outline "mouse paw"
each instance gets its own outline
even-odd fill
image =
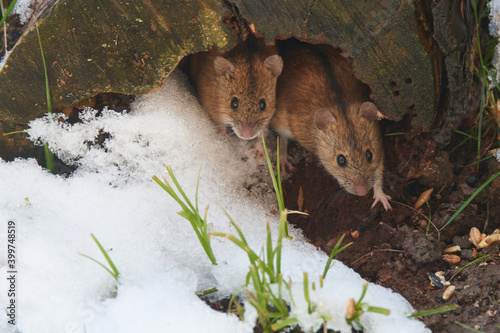
[[[264,145],[263,147],[262,141],[258,140],[257,141],[254,146],[250,149],[250,152],[255,155],[255,158],[257,162],[259,162],[261,158],[265,161],[266,159],[266,155],[264,149]],[[268,151],[269,153],[269,148]]]
[[[281,155],[280,158],[280,164],[281,176],[282,174],[283,178],[286,178],[288,174],[294,171],[295,169],[290,161],[291,159],[291,157],[287,155]]]
[[[378,187],[374,189],[374,196],[373,198],[375,199],[371,207],[373,209],[378,202],[382,203],[383,206],[386,211],[391,210],[392,208],[388,201],[392,199],[392,198],[384,193],[382,189]]]

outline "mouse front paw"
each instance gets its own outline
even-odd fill
[[[284,155],[280,155],[280,164],[281,176],[282,174],[283,178],[286,178],[288,174],[294,171],[295,169],[290,161],[291,159],[291,157],[287,154],[282,154]]]
[[[255,144],[250,150],[251,153],[255,155],[255,158],[258,163],[262,158],[265,162],[266,158],[266,155],[264,149],[264,147],[261,140],[258,139]],[[269,153],[269,148],[268,151]]]
[[[373,209],[378,202],[382,203],[383,206],[386,211],[391,210],[392,208],[388,201],[392,199],[392,198],[384,193],[382,189],[380,187],[374,188],[374,196],[373,198],[375,199],[371,207]]]

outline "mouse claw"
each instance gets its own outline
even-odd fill
[[[280,163],[281,175],[284,177],[282,178],[286,178],[289,173],[292,173],[295,169],[290,161],[291,159],[291,157],[287,155],[284,155],[280,156]],[[288,168],[288,172],[287,170]]]
[[[384,193],[382,189],[378,187],[374,189],[374,196],[373,198],[375,199],[371,207],[373,209],[379,201],[383,206],[386,211],[391,210],[392,208],[388,201],[392,199],[392,198]]]

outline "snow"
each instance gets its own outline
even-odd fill
[[[500,0],[491,0],[488,4],[490,10],[489,15],[490,20],[489,27],[490,35],[496,38],[500,37]],[[500,67],[500,50],[499,45],[496,45],[494,54],[492,62],[495,69],[490,74],[490,76],[493,75],[496,82],[500,82],[500,70],[498,70]]]
[[[17,0],[17,1],[12,11],[14,13],[20,14],[19,15],[20,19],[20,23],[24,25],[28,19],[30,19],[32,15],[33,11],[33,7],[32,4],[36,1],[34,0]]]
[[[168,78],[163,90],[138,98],[129,113],[86,110],[82,123],[70,126],[49,117],[32,121],[29,133],[32,140],[44,139],[61,159],[78,167],[69,178],[49,174],[31,159],[18,159],[12,162],[0,161],[0,216],[0,266],[0,308],[6,308],[10,299],[4,295],[7,288],[7,220],[16,223],[17,305],[17,326],[8,325],[6,316],[0,316],[0,332],[204,332],[252,332],[257,315],[248,303],[244,322],[236,316],[212,310],[196,293],[215,287],[219,292],[209,297],[215,301],[241,291],[248,271],[248,258],[242,250],[225,238],[211,237],[211,243],[218,265],[211,265],[189,223],[177,214],[179,207],[150,177],[167,175],[164,164],[170,165],[188,196],[193,199],[200,165],[199,203],[202,207],[209,203],[208,220],[212,231],[237,234],[217,204],[221,204],[239,224],[251,248],[258,254],[265,243],[266,215],[270,222],[273,238],[277,236],[278,220],[271,212],[277,208],[267,172],[248,155],[248,145],[244,142],[218,134],[190,90],[182,73],[174,72]],[[317,330],[322,323],[321,314],[329,316],[328,327],[343,332],[352,332],[345,320],[346,304],[350,298],[359,299],[365,280],[338,261],[330,270],[322,288],[317,287],[328,257],[306,241],[299,230],[291,228],[292,240],[283,240],[282,271],[286,281],[292,280],[292,298],[284,291],[284,296],[291,308],[291,313],[304,330]],[[430,332],[420,321],[406,317],[414,311],[408,302],[390,290],[370,283],[364,302],[392,310],[390,317],[367,312],[360,318],[366,332]],[[105,263],[104,258],[90,236],[92,232],[111,256],[120,273],[119,284],[101,267],[77,253],[83,253]],[[308,314],[303,287],[303,272],[308,272],[309,281],[317,286],[309,295],[316,312]],[[101,146],[94,139],[101,132],[110,133]]]
[[[2,69],[11,52],[11,50],[8,50],[3,56],[0,60],[0,70]]]
[[[31,18],[33,11],[32,4],[33,4],[35,0],[17,0],[16,4],[14,6],[10,15],[15,14],[19,14],[20,22],[20,23],[24,25],[29,18]],[[0,60],[0,70],[2,69],[11,51],[12,50],[8,50]]]

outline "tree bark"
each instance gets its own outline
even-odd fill
[[[59,0],[49,5],[38,15],[37,22],[48,68],[49,84],[52,96],[52,105],[71,104],[100,93],[113,92],[128,94],[145,94],[160,88],[168,75],[184,55],[216,45],[223,48],[234,42],[230,28],[222,24],[222,15],[225,11],[223,3],[217,1],[177,0],[173,1],[163,0],[113,0]],[[24,123],[46,112],[44,72],[35,24],[31,24],[16,45],[0,72],[1,87],[0,92],[0,120],[18,123]]]
[[[330,44],[352,57],[355,74],[371,87],[373,101],[389,119],[400,120],[409,112],[415,130],[441,129],[435,139],[443,144],[449,141],[451,131],[458,126],[471,109],[471,99],[475,92],[473,85],[473,68],[475,51],[473,11],[466,1],[398,0],[371,1],[361,0],[236,0],[232,2],[225,0],[140,0],[72,0],[58,0],[48,6],[37,18],[47,64],[53,105],[72,104],[99,93],[112,92],[127,94],[145,94],[161,88],[166,78],[184,55],[208,49],[213,45],[228,49],[238,41],[234,27],[241,27],[243,21],[253,24],[255,30],[270,42],[292,36],[304,41]],[[22,124],[46,112],[44,74],[35,26],[31,25],[14,48],[4,67],[0,71],[0,106],[0,121]]]

